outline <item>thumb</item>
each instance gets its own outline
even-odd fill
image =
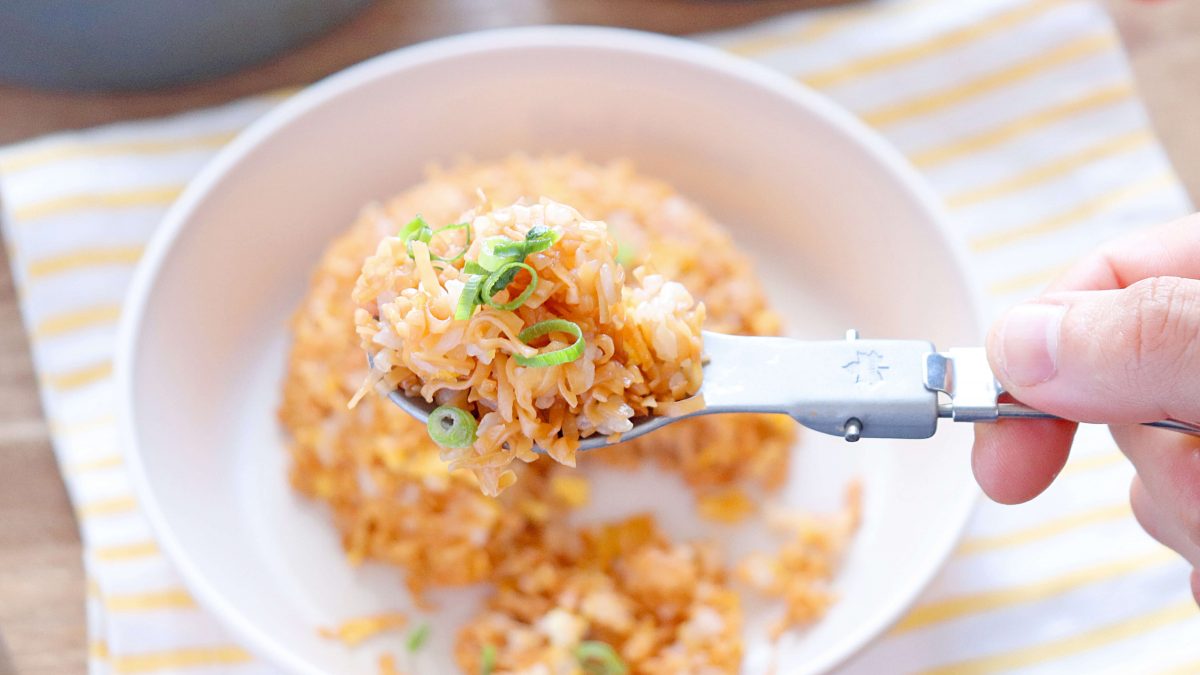
[[[1122,424],[1162,420],[1168,418],[1192,422],[1200,421],[1200,281],[1173,277],[1158,277],[1140,281],[1122,290],[1054,293],[1015,307],[995,326],[988,339],[988,356],[999,380],[1018,401],[1047,412],[1078,421]]]

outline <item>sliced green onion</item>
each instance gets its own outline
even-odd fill
[[[547,249],[560,239],[561,234],[551,228],[544,225],[538,225],[533,227],[526,233],[525,248],[525,256]]]
[[[555,235],[555,231],[547,225],[533,225],[527,232],[525,238],[528,241],[538,240],[550,238],[551,240]]]
[[[524,257],[519,250],[514,250],[510,245],[522,242],[515,242],[503,236],[493,236],[482,240],[479,254],[476,263],[489,272],[493,272],[506,262],[521,262]]]
[[[491,272],[474,261],[468,261],[464,264],[463,271],[466,273],[486,276]]]
[[[428,621],[420,623],[421,624],[411,631],[406,641],[406,648],[410,653],[414,653],[422,649],[428,640],[431,631],[431,627]]]
[[[628,668],[612,646],[606,643],[598,641],[583,641],[574,650],[574,654],[584,672],[590,675],[624,675],[628,674]]]
[[[483,646],[481,650],[480,663],[480,675],[492,675],[495,666],[496,658],[496,648],[492,645],[488,644]]]
[[[518,241],[511,240],[501,237],[502,241],[495,243],[492,247],[493,254],[504,259],[516,259],[523,256],[526,242],[524,240]]]
[[[509,262],[502,265],[493,273],[489,275],[489,281],[495,289],[492,295],[507,287],[515,278],[518,271],[524,267],[528,267],[525,263],[517,262]],[[485,289],[489,284],[485,283]]]
[[[498,255],[508,255],[526,257],[533,253],[539,252],[548,248],[558,241],[561,235],[547,226],[538,225],[533,227],[527,232],[524,240],[517,241],[511,240],[505,240],[494,245],[494,252]]]
[[[398,235],[403,241],[407,241],[413,237],[420,229],[429,227],[420,215],[418,215],[403,227]]]
[[[480,297],[481,289],[486,278],[481,275],[470,275],[465,282],[454,316],[454,320],[466,320],[470,318],[476,306],[480,305]]]
[[[572,362],[582,356],[586,347],[582,332],[579,326],[573,322],[561,319],[552,319],[537,323],[522,330],[517,336],[520,341],[527,344],[539,337],[556,332],[569,333],[576,338],[573,344],[561,349],[528,357],[518,354],[512,355],[518,365],[530,367],[547,367]]]
[[[458,449],[470,447],[476,439],[477,422],[471,414],[464,410],[453,406],[440,406],[431,413],[427,422],[427,429],[431,439],[441,447]]]
[[[500,266],[510,262],[522,262],[528,255],[547,249],[559,240],[560,234],[547,226],[539,225],[531,228],[526,234],[525,239],[517,241],[500,235],[489,237],[482,241],[477,266],[489,272],[495,272]]]
[[[413,240],[418,240],[427,244],[431,241],[433,234],[433,230],[426,225],[423,225],[414,232],[410,234],[405,238],[406,246],[406,252],[410,258],[414,257],[412,246]]]
[[[463,229],[466,231],[466,242],[458,254],[450,258],[444,258],[440,256],[431,255],[431,259],[435,261],[448,262],[452,263],[457,261],[465,255],[471,244],[472,240],[471,228],[469,223],[460,223],[445,226],[431,233],[431,238],[445,232]]]
[[[497,269],[483,284],[481,294],[482,299],[488,306],[505,311],[511,311],[521,306],[532,294],[536,288],[539,280],[538,274],[534,268],[526,263],[514,262],[508,262]],[[531,280],[523,291],[514,299],[506,303],[495,303],[494,296],[514,281],[516,274],[522,269],[527,270],[531,276]]]
[[[504,257],[514,260],[519,260],[524,258],[526,254],[528,244],[525,240],[515,241],[506,239],[505,241],[495,244],[493,250],[495,255]]]

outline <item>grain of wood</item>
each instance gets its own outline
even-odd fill
[[[74,519],[49,443],[49,433],[38,402],[35,376],[15,298],[14,287],[6,265],[0,276],[0,623],[6,652],[0,652],[0,670],[28,675],[55,675],[85,671],[84,584],[79,539]],[[0,259],[8,261],[0,243]]]
[[[0,144],[59,130],[165,114],[214,104],[261,91],[304,84],[377,53],[423,39],[475,29],[542,22],[610,24],[678,34],[729,27],[798,8],[834,3],[838,0],[760,0],[756,1],[670,0],[383,0],[327,35],[271,61],[219,80],[164,91],[89,95],[39,92],[0,85]],[[0,412],[0,674],[69,675],[85,672],[84,585],[78,533],[53,457],[37,397],[35,379],[5,254],[0,248]],[[1200,4],[1189,0],[1163,0],[1157,3],[1105,0],[1129,49],[1140,89],[1160,137],[1193,196],[1200,197],[1200,125],[1194,124],[1200,105],[1200,88],[1180,85],[1194,81],[1200,64]]]

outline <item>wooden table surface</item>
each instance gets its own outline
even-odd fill
[[[729,27],[794,9],[837,2],[825,0],[380,0],[365,12],[321,38],[259,66],[210,82],[166,91],[92,95],[41,92],[0,85],[0,145],[60,129],[84,127],[116,120],[162,115],[213,104],[261,91],[304,84],[376,53],[435,36],[481,28],[534,23],[592,23],[618,25],[678,34]],[[85,673],[84,583],[76,524],[52,455],[47,428],[38,403],[35,379],[6,258],[0,249],[0,428],[0,673],[57,674]],[[1200,61],[1200,1],[1174,0],[1140,3],[1133,0],[1104,0],[1118,23],[1156,129],[1194,198],[1200,196],[1200,86],[1196,85]]]

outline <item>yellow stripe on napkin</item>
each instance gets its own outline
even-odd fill
[[[31,280],[39,280],[48,277],[89,268],[115,265],[122,266],[131,266],[137,263],[143,252],[143,246],[116,246],[81,249],[33,260],[29,263],[25,271]]]
[[[1071,459],[1060,473],[1060,477],[1075,475],[1086,472],[1126,463],[1126,457],[1121,452],[1115,450],[1077,459]]]
[[[956,551],[959,556],[973,555],[1005,548],[1020,546],[1055,536],[1082,527],[1111,522],[1132,517],[1132,511],[1127,501],[1092,509],[1062,517],[1049,519],[1038,524],[1018,531],[996,535],[967,537]]]
[[[1065,211],[1022,227],[975,238],[969,243],[973,251],[980,252],[988,252],[1013,243],[1038,236],[1053,233],[1102,214],[1123,203],[1132,201],[1162,189],[1177,186],[1177,180],[1168,170],[1140,179],[1096,197],[1084,201]]]
[[[993,295],[999,296],[1046,286],[1063,274],[1071,266],[1067,264],[1056,264],[1047,268],[1007,278],[989,285],[987,291]]]
[[[102,596],[102,602],[107,610],[117,612],[129,612],[156,611],[168,609],[192,608],[196,606],[195,602],[186,590],[181,588],[156,591],[108,595]]]
[[[97,560],[105,562],[114,562],[132,560],[156,556],[161,553],[156,541],[148,540],[127,544],[104,546],[97,546],[92,548],[92,554]]]
[[[91,432],[111,427],[116,424],[116,416],[106,413],[94,417],[68,421],[64,420],[52,419],[49,426],[52,434],[56,436],[68,436]]]
[[[62,392],[77,389],[103,380],[111,376],[113,371],[113,365],[111,360],[78,368],[73,370],[57,373],[48,374],[43,379],[46,385],[55,390]]]
[[[139,207],[162,207],[168,205],[182,192],[183,185],[167,185],[140,189],[100,192],[86,192],[66,195],[15,208],[12,213],[13,220],[22,223],[89,210],[123,209]]]
[[[1200,617],[1194,601],[1189,600],[1172,604],[1164,608],[1065,638],[1045,642],[1029,647],[984,657],[962,661],[924,671],[924,675],[984,675],[1028,667],[1080,653],[1150,632],[1179,621]]]
[[[84,503],[76,509],[77,519],[84,520],[97,517],[128,513],[137,511],[137,502],[133,496],[121,496]]]
[[[1176,554],[1160,548],[1153,553],[1081,569],[1041,581],[1015,587],[951,597],[919,606],[909,613],[894,629],[893,633],[902,633],[972,615],[1028,603],[1040,602],[1085,586],[1108,581],[1138,571],[1177,560]]]
[[[933,57],[953,49],[969,45],[979,40],[1016,26],[1064,5],[1064,0],[1035,0],[1014,7],[987,19],[941,34],[936,37],[858,59],[829,69],[804,74],[802,78],[806,83],[818,88],[827,88],[888,69],[895,68],[919,60]]]
[[[113,654],[105,647],[103,651],[108,656],[103,659],[108,662],[113,672],[122,675],[132,675],[202,667],[235,665],[252,661],[252,656],[242,648],[231,645],[224,646],[184,648],[153,652],[125,654],[121,655]]]
[[[132,156],[149,156],[170,153],[218,149],[233,139],[237,132],[221,132],[180,138],[136,140],[90,143],[68,143],[17,154],[0,160],[0,172],[10,174],[28,170],[36,167],[81,159]]]
[[[861,114],[860,118],[874,127],[884,127],[942,112],[948,108],[997,91],[1037,76],[1053,69],[1100,54],[1110,53],[1118,44],[1110,33],[1101,33],[1076,39],[1008,67],[940,91],[881,107]]]
[[[996,182],[947,196],[946,203],[950,208],[963,208],[1011,195],[1072,174],[1089,165],[1152,145],[1154,137],[1147,129],[1140,129],[1123,133],[1076,152],[1052,160],[1043,164],[1030,166],[1019,174]]]
[[[116,468],[123,466],[124,462],[122,455],[118,454],[113,454],[85,461],[71,462],[65,467],[65,471],[71,475],[75,475]]]
[[[84,329],[102,325],[107,325],[115,323],[119,317],[121,309],[119,304],[106,304],[54,314],[37,322],[33,331],[33,338],[37,340],[60,336]]]
[[[1041,109],[991,129],[908,155],[909,160],[919,168],[928,169],[986,151],[1058,123],[1070,120],[1100,109],[1130,101],[1135,93],[1131,83],[1123,82],[1115,85],[1108,86],[1060,104]]]

